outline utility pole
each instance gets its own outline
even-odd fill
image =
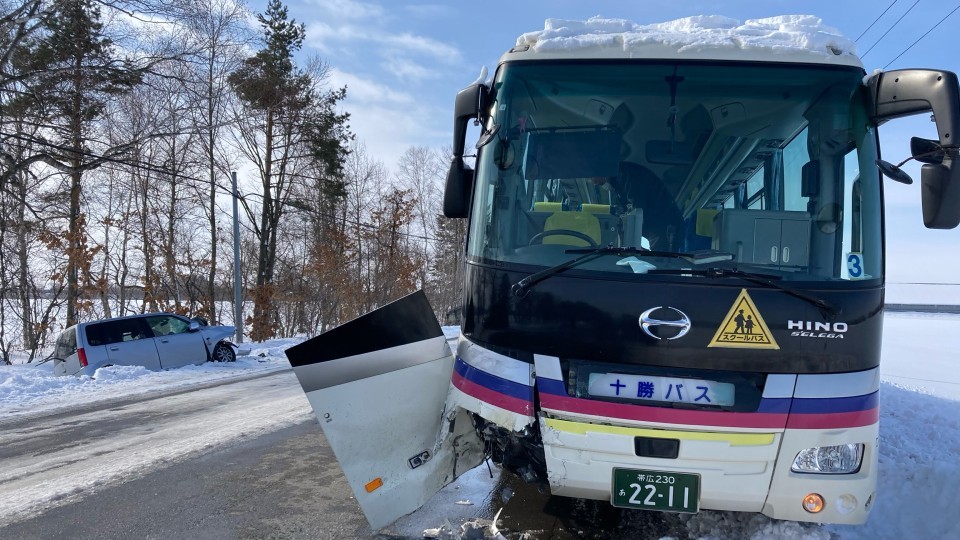
[[[231,173],[232,179],[233,217],[233,238],[234,260],[234,323],[236,335],[236,340],[238,344],[243,343],[243,311],[241,287],[240,251],[239,228],[238,194],[237,185],[237,174],[235,171]]]

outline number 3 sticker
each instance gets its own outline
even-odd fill
[[[862,253],[853,252],[848,254],[846,259],[848,274],[851,279],[863,279],[865,276],[863,266],[863,258]]]

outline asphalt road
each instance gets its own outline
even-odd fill
[[[468,518],[490,518],[502,507],[500,525],[508,538],[564,539],[571,538],[634,538],[686,536],[683,522],[675,515],[621,511],[606,503],[550,497],[537,488],[494,470],[491,476],[483,466],[464,476],[464,480],[445,489],[422,510],[399,521],[394,527],[376,534],[370,530],[312,414],[294,425],[221,445],[206,445],[141,474],[124,466],[125,476],[112,480],[105,478],[68,491],[42,508],[0,522],[0,539],[64,538],[143,539],[286,539],[421,538],[422,530],[448,524],[456,530]],[[16,504],[17,494],[29,494],[32,485],[66,481],[85,473],[105,475],[105,463],[156,453],[196,437],[191,430],[212,431],[211,419],[232,418],[255,402],[284,404],[301,392],[291,374],[285,373],[134,402],[112,403],[100,408],[0,425],[0,505]],[[23,473],[2,476],[6,466]],[[182,435],[168,431],[184,423]]]
[[[203,539],[254,538],[369,538],[371,534],[315,423],[305,422],[232,447],[211,452],[197,458],[150,473],[140,478],[90,494],[75,502],[47,510],[36,517],[0,528],[0,538],[15,539],[45,538],[158,539],[181,538]]]

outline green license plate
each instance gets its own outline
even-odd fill
[[[699,492],[700,476],[696,474],[616,468],[613,471],[612,493],[611,502],[617,507],[688,513],[697,513],[699,506]]]

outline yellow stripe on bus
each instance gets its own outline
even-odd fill
[[[576,422],[554,419],[546,419],[547,427],[563,432],[584,435],[588,432],[657,438],[665,438],[687,440],[722,441],[727,442],[732,446],[759,446],[773,444],[776,434],[768,433],[740,433],[680,431],[656,429],[633,428]]]

